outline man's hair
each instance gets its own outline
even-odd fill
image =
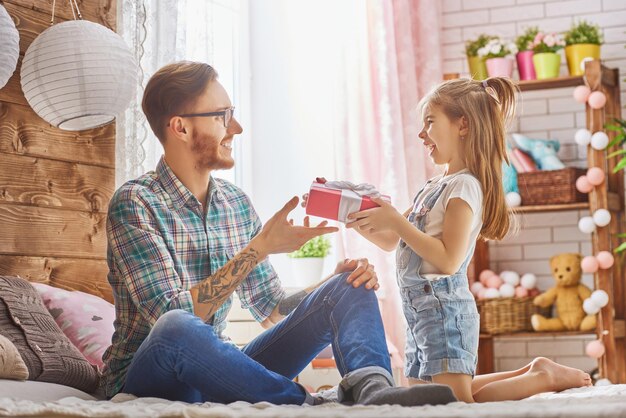
[[[162,144],[165,140],[164,132],[168,121],[171,117],[185,112],[204,92],[209,82],[217,79],[218,75],[214,68],[204,63],[185,61],[181,61],[166,65],[157,71],[149,80],[144,91],[142,106],[143,111],[154,133]]]
[[[493,77],[482,82],[468,79],[459,79],[447,81],[433,88],[420,102],[422,113],[427,105],[439,106],[450,120],[455,121],[462,117],[467,118],[468,134],[462,139],[461,148],[466,166],[481,184],[484,197],[483,206],[483,224],[480,236],[484,239],[501,240],[509,230],[511,219],[505,200],[502,178],[502,163],[508,160],[506,148],[506,127],[515,116],[517,86],[507,78]]]

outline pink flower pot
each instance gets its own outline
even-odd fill
[[[533,56],[534,52],[531,50],[527,51],[522,51],[517,53],[516,57],[520,80],[535,80],[536,76],[535,69],[533,61]]]
[[[490,77],[506,77],[511,78],[513,69],[513,60],[509,58],[503,58],[491,58],[486,60],[487,72]]]

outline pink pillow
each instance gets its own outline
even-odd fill
[[[32,283],[40,295],[46,307],[64,333],[90,363],[101,369],[103,365],[102,356],[110,344],[114,330],[115,309],[113,305],[97,296],[78,291],[69,291],[57,288],[40,283]]]

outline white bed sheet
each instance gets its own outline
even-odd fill
[[[128,395],[120,394],[110,401],[87,401],[72,397],[53,402],[37,402],[7,398],[0,398],[0,416],[83,417],[186,417],[193,418],[216,417],[227,417],[231,418],[248,417],[363,417],[383,418],[388,417],[417,417],[422,418],[463,417],[564,417],[626,417],[626,384],[574,389],[559,393],[542,394],[520,401],[497,402],[481,404],[465,404],[459,402],[443,406],[429,406],[408,408],[396,406],[345,406],[337,404],[327,404],[315,407],[277,406],[267,403],[250,404],[245,402],[238,402],[227,405],[206,403],[202,404],[189,404],[181,402],[172,402],[155,398],[138,398]]]

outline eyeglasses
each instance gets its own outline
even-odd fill
[[[229,125],[233,117],[235,107],[234,106],[227,109],[221,111],[202,113],[187,114],[177,115],[180,117],[203,117],[222,116],[223,118],[224,126],[226,129]]]

